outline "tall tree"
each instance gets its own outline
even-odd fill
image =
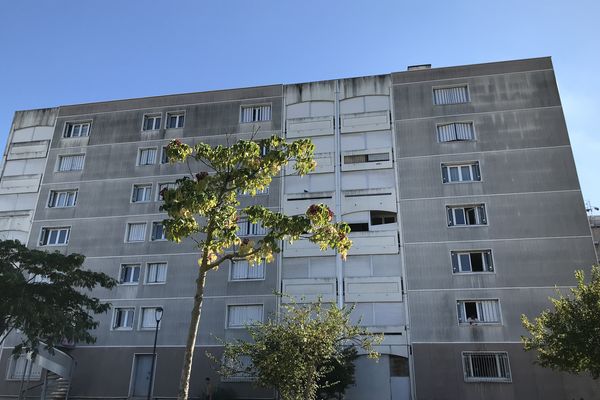
[[[240,140],[230,146],[212,146],[202,143],[191,146],[176,140],[171,142],[167,148],[167,153],[170,163],[187,162],[191,175],[178,180],[176,188],[163,190],[162,195],[165,201],[162,209],[167,212],[169,218],[164,221],[168,239],[177,242],[189,237],[195,241],[199,249],[198,274],[178,395],[181,400],[188,399],[189,386],[193,356],[200,318],[206,274],[228,260],[247,260],[252,264],[265,259],[271,262],[274,253],[280,252],[280,242],[284,240],[291,241],[303,238],[319,245],[321,249],[333,248],[344,257],[351,245],[348,235],[349,227],[344,223],[333,223],[333,212],[324,205],[312,205],[304,215],[288,216],[257,205],[239,209],[238,193],[243,193],[252,195],[268,186],[286,165],[291,162],[296,173],[303,175],[313,170],[316,164],[313,158],[314,146],[308,138],[289,143],[276,135],[259,141]],[[258,242],[242,238],[238,234],[238,221],[243,220],[259,224],[269,231]],[[193,174],[189,160],[196,160],[203,170]]]
[[[382,340],[382,336],[370,334],[366,329],[351,323],[350,318],[352,308],[339,308],[335,305],[324,306],[320,302],[301,305],[293,303],[283,305],[283,311],[280,319],[249,325],[248,330],[252,339],[250,342],[240,340],[224,344],[224,362],[220,364],[219,372],[226,377],[239,374],[254,377],[259,386],[267,388],[275,388],[283,400],[316,400],[319,389],[325,395],[343,392],[348,385],[353,382],[354,367],[352,363],[356,355],[356,347],[363,348],[371,359],[380,356],[372,347]]]
[[[575,374],[588,373],[595,379],[600,378],[600,266],[593,266],[591,272],[591,281],[586,285],[584,272],[579,270],[574,273],[578,284],[575,288],[570,289],[570,296],[565,296],[557,290],[558,298],[550,298],[555,310],[545,310],[531,322],[524,314],[521,318],[523,325],[529,331],[530,337],[521,336],[525,350],[537,350],[537,363],[542,366]]]
[[[0,242],[0,344],[4,342],[10,332],[17,329],[22,333],[22,342],[16,346],[14,352],[29,351],[36,351],[42,340],[50,350],[62,341],[91,343],[96,340],[90,331],[98,326],[92,315],[105,312],[110,308],[110,304],[101,302],[97,298],[89,296],[89,291],[98,286],[110,289],[116,284],[115,280],[104,274],[82,269],[85,256],[78,254],[63,255],[57,252],[52,253],[29,249],[18,241],[6,240]]]

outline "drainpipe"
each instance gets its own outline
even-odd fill
[[[334,131],[334,136],[335,182],[335,222],[341,222],[341,160],[340,115],[339,97],[340,93],[339,88],[339,80],[335,80],[335,99],[334,104],[335,108]],[[337,303],[340,308],[344,306],[344,291],[343,268],[343,262],[340,255],[336,253],[336,266],[337,288],[338,297],[337,298]]]

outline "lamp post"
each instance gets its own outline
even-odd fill
[[[155,363],[156,357],[156,353],[157,337],[159,325],[163,315],[163,308],[158,306],[155,310],[155,319],[156,323],[154,339],[153,352],[152,362],[151,367],[149,384],[147,398],[149,400],[151,399],[152,390],[154,373]]]

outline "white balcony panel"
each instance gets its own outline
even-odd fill
[[[284,242],[283,251],[283,257],[300,257],[323,256],[329,256],[336,255],[334,251],[330,249],[323,251],[320,250],[319,246],[305,239],[301,239],[292,243]]]
[[[341,154],[343,162],[342,165],[342,171],[368,170],[375,169],[384,169],[393,168],[392,152],[391,147],[386,148],[374,148],[366,150],[360,150],[346,151]],[[383,156],[387,155],[387,160],[377,161],[370,161],[349,163],[346,157],[359,156],[365,156],[369,157],[369,155],[379,155]]]
[[[14,160],[36,158],[42,158],[46,157],[49,144],[49,141],[38,141],[34,142],[17,143],[12,145],[8,154],[7,159],[10,160]]]
[[[330,153],[315,153],[313,158],[317,164],[314,170],[309,174],[330,173],[334,172],[334,154],[329,152]],[[291,175],[296,173],[295,168],[294,170],[295,162],[291,160],[285,168],[285,175]]]
[[[389,112],[385,111],[380,112],[375,112],[351,114],[341,114],[341,133],[358,132],[369,131],[386,130],[390,129],[390,123]]]
[[[285,193],[291,194],[292,193],[315,193],[329,191],[335,187],[335,177],[334,173],[321,173],[319,174],[310,174],[303,176],[294,175],[286,177],[284,181],[285,189]]]
[[[285,215],[297,215],[304,214],[311,205],[325,203],[330,209],[334,209],[334,192],[316,192],[314,193],[309,193],[287,194],[284,195],[283,208]]]
[[[27,233],[30,229],[31,217],[31,211],[26,210],[23,211],[0,212],[0,232],[5,233],[10,231],[17,232],[23,232]]]
[[[398,239],[396,231],[384,231],[382,232],[356,232],[350,234],[350,239],[352,240],[353,244],[348,254],[353,255],[380,254],[398,254]]]
[[[292,297],[297,302],[302,303],[313,302],[317,301],[320,296],[323,302],[334,302],[336,299],[336,278],[311,278],[307,279],[286,279],[282,280],[282,292]],[[292,300],[283,296],[282,301],[285,303]]]
[[[333,135],[333,117],[329,116],[317,117],[295,118],[287,120],[287,138],[305,137],[329,135]]]
[[[386,169],[378,169],[354,171],[346,171],[342,172],[342,191],[369,189],[374,189],[394,187],[396,186],[394,168],[388,168]]]
[[[394,188],[382,188],[378,189],[357,190],[347,191],[342,192],[342,203],[341,207],[342,215],[363,211],[377,210],[382,211],[397,212],[396,193]]]
[[[0,183],[0,194],[26,193],[30,193],[37,192],[39,188],[42,175],[40,174],[36,174],[34,175],[10,176],[5,176]]]
[[[46,126],[39,126],[37,127],[30,127],[21,129],[17,129],[13,132],[12,143],[17,143],[35,141],[48,140],[52,139],[54,131],[54,127]]]
[[[402,302],[402,296],[401,279],[399,275],[394,277],[347,277],[344,279],[345,291],[345,301],[350,302]]]
[[[367,95],[365,96],[361,96],[353,97],[340,101],[340,111],[342,114],[370,112],[377,111],[386,111],[390,109],[390,100],[388,95]]]
[[[326,100],[315,100],[311,101],[306,101],[287,105],[287,118],[290,119],[310,117],[330,117],[334,115],[334,102]],[[318,93],[311,93],[315,96],[319,97]],[[328,97],[329,93],[321,93]]]

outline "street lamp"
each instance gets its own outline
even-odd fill
[[[156,354],[157,337],[159,325],[163,315],[163,308],[158,306],[155,310],[155,319],[156,323],[155,330],[153,350],[153,354],[150,374],[150,378],[148,390],[147,399],[150,400],[151,398],[152,389],[154,373]]]

